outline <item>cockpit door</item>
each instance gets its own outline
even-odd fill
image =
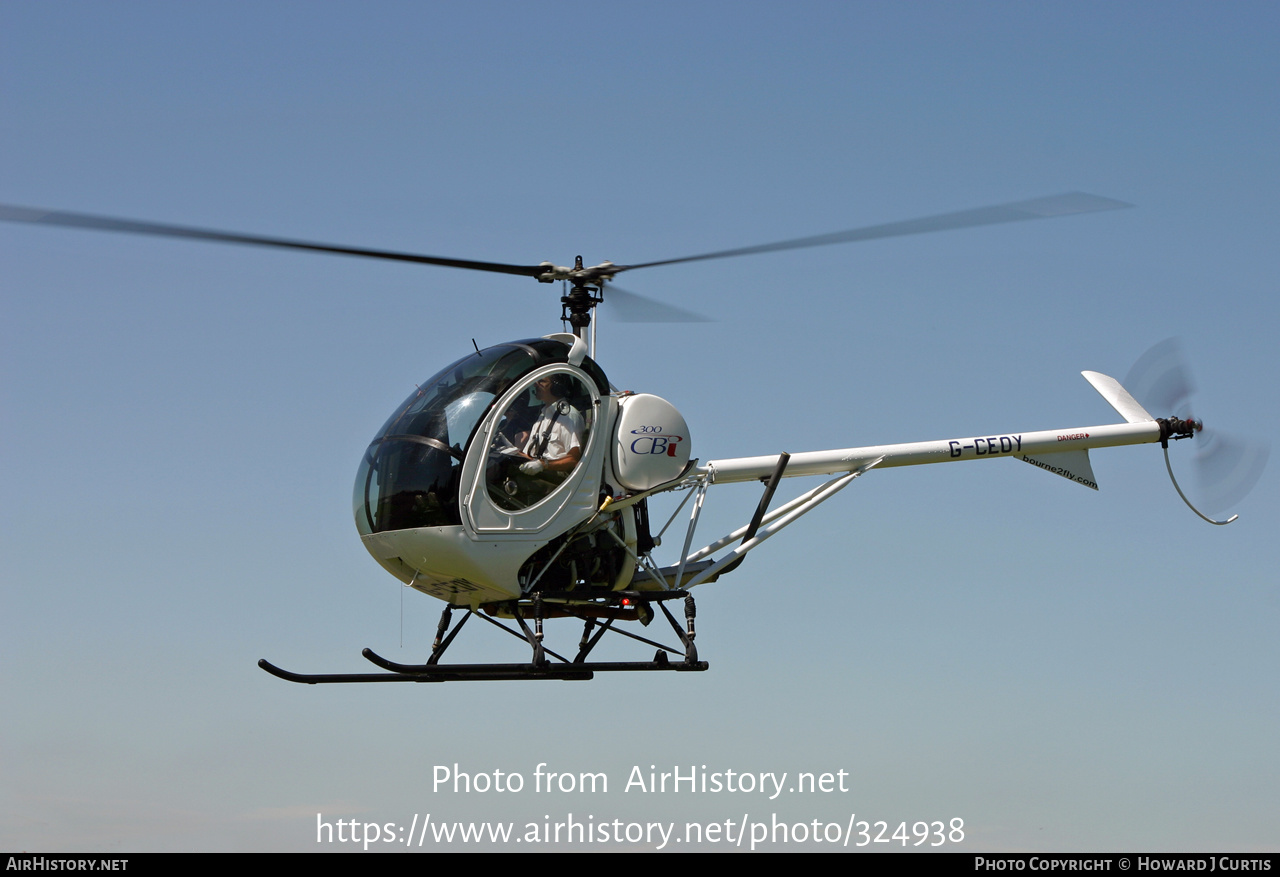
[[[516,384],[493,407],[470,446],[463,472],[463,521],[473,533],[552,536],[592,514],[597,506],[605,441],[600,423],[601,399],[593,381],[579,369],[566,365],[552,365],[535,371]]]

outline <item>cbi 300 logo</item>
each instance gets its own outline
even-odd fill
[[[630,432],[637,437],[630,444],[630,452],[640,455],[664,455],[675,458],[678,443],[684,440],[683,436],[664,434],[662,426],[642,426]]]

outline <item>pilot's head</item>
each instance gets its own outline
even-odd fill
[[[545,404],[570,396],[571,389],[570,378],[566,375],[558,374],[545,376],[537,380],[534,385],[535,392],[539,400]]]

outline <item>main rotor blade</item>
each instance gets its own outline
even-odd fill
[[[1068,193],[1059,195],[979,208],[833,233],[671,259],[617,267],[624,270],[732,257],[784,250],[812,247],[1004,223],[1126,208],[1134,206],[1128,203],[1082,193]]]
[[[859,241],[1132,207],[1124,202],[1081,193],[1070,193],[803,238],[631,265],[596,266],[590,279],[605,278],[633,269]],[[449,258],[304,241],[102,216],[0,204],[0,220],[177,238],[308,251],[467,269],[547,279],[572,279],[570,269],[558,269],[546,263],[535,265],[518,265]]]
[[[545,266],[527,266],[446,258],[416,254],[301,241],[118,218],[0,204],[0,220],[167,237],[328,253],[535,277],[547,270]]]
[[[660,302],[644,296],[621,289],[612,284],[608,284],[602,293],[605,305],[613,310],[619,322],[630,323],[668,323],[713,322],[710,317]]]

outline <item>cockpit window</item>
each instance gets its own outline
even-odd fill
[[[362,534],[421,527],[455,525],[461,521],[457,498],[461,464],[472,437],[493,401],[531,370],[564,357],[567,348],[563,343],[539,339],[492,347],[471,355],[447,367],[413,393],[387,421],[366,452],[355,484],[355,509],[357,526]]]
[[[510,511],[518,511],[535,505],[551,493],[572,474],[581,460],[593,425],[595,411],[588,388],[571,373],[553,373],[541,377],[520,393],[502,415],[489,446],[485,477],[489,496],[498,507]]]

